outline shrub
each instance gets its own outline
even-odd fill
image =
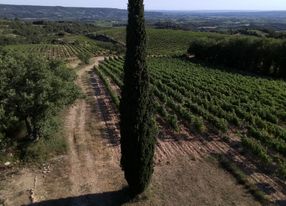
[[[79,52],[78,57],[84,64],[89,64],[90,63],[91,55],[90,53],[80,53]]]
[[[168,117],[168,121],[174,130],[177,131],[179,130],[178,121],[177,115],[173,114],[175,115],[169,115]]]
[[[228,115],[230,122],[236,126],[240,126],[240,120],[236,115],[234,112],[229,114]]]
[[[216,128],[222,132],[226,132],[228,129],[228,124],[226,120],[222,118],[213,117],[211,120],[211,122]]]
[[[254,117],[254,126],[255,124],[258,128],[263,129],[267,128],[267,124],[259,117],[255,116],[257,117]]]
[[[207,128],[206,127],[205,125],[202,117],[195,117],[193,121],[194,127],[197,132],[201,133],[205,132]]]

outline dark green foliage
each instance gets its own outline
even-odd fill
[[[170,115],[166,118],[169,118],[167,120],[175,131],[178,131],[179,129],[178,123],[178,119],[176,115]]]
[[[125,173],[125,177],[129,185],[130,191],[133,196],[135,196],[143,192],[149,184],[153,171],[153,161],[155,142],[155,138],[153,132],[153,125],[152,116],[151,93],[149,75],[146,63],[146,37],[143,0],[129,0],[129,17],[127,29],[127,47],[125,64],[124,69],[124,85],[122,91],[122,98],[120,106],[121,122],[120,121],[121,133],[121,153],[122,151],[121,166]]]
[[[90,62],[91,54],[89,53],[80,53],[78,56],[79,59],[85,64],[89,64]]]
[[[188,51],[190,54],[194,54],[198,60],[204,61],[204,63],[207,63],[219,65],[227,67],[228,70],[238,69],[243,71],[255,73],[277,77],[282,78],[286,78],[286,60],[285,56],[286,48],[286,41],[277,40],[260,38],[240,37],[229,37],[218,40],[207,38],[196,40],[193,41]]]
[[[162,117],[166,118],[168,115],[168,113],[165,106],[161,106],[159,102],[155,102],[158,104],[156,108],[157,108],[157,111]]]
[[[202,117],[197,117],[195,118],[194,119],[194,127],[197,132],[202,133],[206,131],[206,127],[205,125]]]
[[[60,22],[38,21],[33,23],[29,21],[22,21],[12,20],[10,21],[0,21],[0,26],[2,29],[1,24],[4,24],[5,31],[6,33],[0,35],[0,45],[23,44],[31,44],[48,43],[52,43],[60,38],[64,37],[66,33],[75,34],[85,34],[89,32],[93,32],[99,30],[94,24],[90,24],[82,22],[63,22],[65,21]]]
[[[0,116],[1,127],[0,132],[3,131],[7,134],[12,134],[8,131],[15,131],[15,127],[20,128],[23,122],[26,127],[26,131],[28,135],[32,140],[36,140],[40,137],[44,137],[49,135],[55,130],[57,123],[51,119],[64,107],[74,102],[80,93],[79,88],[74,84],[75,76],[62,62],[56,61],[48,61],[37,56],[29,56],[21,55],[18,53],[5,53],[0,56],[0,107],[4,115]],[[14,134],[9,136],[14,136]]]

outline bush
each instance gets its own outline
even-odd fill
[[[90,53],[80,53],[78,56],[79,59],[85,64],[89,64],[90,63],[91,55]]]
[[[214,118],[210,118],[212,119],[210,120],[213,125],[219,130],[222,132],[226,132],[228,129],[228,124],[226,120],[222,118],[212,117]]]
[[[236,126],[240,126],[240,120],[236,115],[234,112],[233,113],[229,113],[228,116],[230,122]]]
[[[225,66],[229,70],[237,69],[245,71],[258,73],[281,78],[286,78],[286,69],[285,71],[286,60],[282,54],[286,53],[286,41],[269,39],[258,38],[248,37],[230,37],[218,40],[210,39],[212,38],[197,39],[191,42],[188,52],[195,55],[197,59],[203,61],[207,63],[220,65]]]
[[[163,117],[164,117],[164,118],[168,116],[168,113],[165,106],[159,106],[158,109],[159,114]]]
[[[267,128],[267,124],[259,117],[254,117],[254,126],[255,124],[258,128],[262,129],[266,129]]]
[[[194,127],[197,132],[201,133],[205,132],[207,128],[206,127],[205,125],[202,117],[195,117],[193,121]]]
[[[173,115],[169,115],[168,117],[168,121],[173,129],[176,131],[179,131],[178,120],[177,116],[175,114]]]

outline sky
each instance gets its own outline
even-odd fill
[[[146,10],[286,10],[286,0],[145,0],[145,6]],[[30,5],[35,5],[58,6],[86,7],[98,7],[119,8],[126,9],[128,0],[64,0],[4,0],[0,0],[0,4],[7,4]]]

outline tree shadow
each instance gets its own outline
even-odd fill
[[[112,103],[111,98],[103,83],[102,83],[100,78],[98,77],[99,79],[96,78],[97,74],[96,75],[95,71],[91,71],[87,73],[89,74],[89,77],[88,83],[92,84],[91,85],[90,90],[90,96],[94,96],[98,98],[97,99],[93,104],[95,104],[99,107],[92,107],[92,112],[98,117],[102,120],[103,120],[106,125],[102,131],[104,135],[102,136],[107,139],[109,144],[113,146],[119,146],[120,142],[119,125],[119,123],[113,121],[114,116],[116,116],[116,112],[114,108]]]
[[[256,184],[257,188],[258,188],[263,191],[267,194],[269,195],[275,193],[276,191],[272,186],[267,183],[258,183]]]
[[[69,197],[60,199],[48,200],[40,202],[27,205],[25,206],[120,206],[130,201],[131,199],[128,194],[128,188],[123,188],[123,189],[116,191],[99,193],[95,194],[91,194],[74,197]]]

